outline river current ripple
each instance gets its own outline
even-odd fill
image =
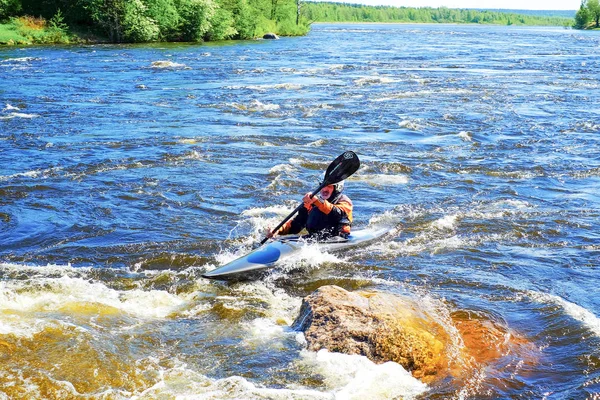
[[[0,398],[303,398],[518,398],[579,399],[600,397],[600,231],[600,34],[563,29],[440,25],[319,25],[306,37],[197,45],[186,44],[0,47]],[[462,342],[453,323],[460,314],[488,322],[520,341],[524,350],[467,367],[455,376],[425,386],[396,368],[376,366],[359,357],[306,352],[302,337],[288,327],[298,313],[302,297],[324,284],[407,295],[419,300],[454,339],[457,353]],[[344,254],[327,254],[311,249],[262,281],[229,285],[200,278],[202,273],[247,252],[258,239],[295,207],[304,193],[315,188],[329,162],[345,150],[355,150],[363,167],[347,182],[346,191],[355,203],[355,227],[402,224],[402,232],[390,240]]]

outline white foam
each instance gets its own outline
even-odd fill
[[[14,174],[5,176],[0,175],[0,181],[2,181],[20,177],[35,178],[41,177],[46,178],[52,174],[63,170],[63,167],[54,167],[52,168],[38,170],[28,171]]]
[[[388,226],[390,225],[395,226],[401,221],[401,217],[394,211],[389,210],[380,214],[376,214],[372,216],[369,220],[368,225],[371,226],[379,226],[383,225]]]
[[[409,399],[417,397],[428,390],[427,386],[415,378],[400,365],[394,362],[388,362],[378,365],[363,356],[332,353],[324,349],[317,352],[302,351],[300,364],[308,367],[323,377],[327,387],[334,395],[336,399],[370,399],[374,400],[398,398]]]
[[[249,111],[261,112],[264,111],[272,111],[277,110],[281,107],[277,104],[267,104],[263,103],[258,100],[253,100],[248,107],[247,107]]]
[[[189,68],[184,64],[176,63],[172,61],[166,60],[158,60],[160,61],[155,61],[151,63],[151,67],[157,69],[172,69],[185,68]]]
[[[15,107],[7,103],[6,104],[5,108],[1,111],[8,111],[15,110],[17,111],[21,109],[17,107]]]
[[[388,186],[401,185],[408,184],[409,180],[408,176],[401,174],[360,174],[353,176],[352,180],[362,181],[367,183],[373,186]]]
[[[292,332],[286,328],[293,323],[293,318],[298,314],[302,300],[298,297],[291,296],[281,289],[274,289],[266,282],[258,281],[250,283],[235,285],[230,295],[217,296],[215,300],[223,307],[232,310],[254,311],[262,316],[242,324],[243,328],[247,331],[246,342],[255,344],[267,342],[283,338]]]
[[[299,268],[310,269],[314,269],[325,263],[345,263],[346,261],[342,258],[334,254],[322,251],[317,244],[306,244],[300,248],[300,250],[288,258],[283,260],[284,270]]]
[[[413,399],[427,391],[428,387],[413,377],[398,364],[390,362],[378,366],[362,356],[333,353],[322,350],[317,353],[301,351],[299,360],[294,363],[303,371],[307,369],[325,379],[326,387],[321,390],[307,388],[299,384],[293,384],[286,387],[271,388],[261,386],[239,376],[232,376],[221,379],[213,379],[190,369],[184,364],[175,360],[176,367],[160,370],[160,379],[156,384],[140,393],[133,395],[131,399],[160,398],[176,398],[180,400],[205,399],[260,399],[283,400],[295,399],[310,400],[380,400],[396,398]]]
[[[529,203],[529,202],[522,200],[509,199],[505,199],[503,200],[499,201],[496,203],[499,207],[500,206],[506,205],[514,208],[521,209],[536,208]]]
[[[181,144],[187,144],[191,145],[204,142],[204,140],[200,138],[183,138],[176,141]]]
[[[202,153],[195,150],[191,150],[193,151],[188,152],[182,156],[181,157],[182,160],[191,160],[205,161],[209,160],[205,153]]]
[[[251,208],[242,212],[242,215],[245,216],[255,217],[262,216],[268,214],[274,214],[284,216],[288,215],[294,209],[283,206],[267,206],[269,207],[255,208]]]
[[[32,57],[20,57],[18,58],[10,58],[0,61],[0,63],[23,62],[38,61],[42,60],[40,59],[42,58]]]
[[[447,215],[435,221],[434,220],[433,226],[439,229],[446,229],[451,230],[455,228],[457,223],[458,217],[458,215]]]
[[[43,331],[46,327],[59,324],[56,322],[49,322],[40,318],[29,318],[19,315],[3,314],[5,315],[0,316],[0,335],[13,335],[17,337],[30,338],[36,334]]]
[[[472,141],[472,136],[470,132],[464,131],[462,131],[457,134],[457,136],[460,138],[465,141]]]
[[[44,278],[36,277],[35,283],[27,281],[16,281],[0,282],[0,310],[15,312],[35,312],[52,311],[78,304],[96,304],[105,307],[109,307],[121,312],[145,318],[163,318],[181,308],[186,303],[184,299],[164,291],[153,290],[145,291],[137,289],[126,291],[119,291],[108,287],[102,283],[92,282],[87,279],[63,276],[58,278]]]
[[[420,129],[423,127],[415,121],[407,120],[403,120],[398,123],[399,127],[404,128],[415,131],[421,130]]]
[[[39,115],[37,114],[29,114],[23,113],[13,112],[9,114],[4,116],[0,116],[0,120],[7,120],[15,118],[18,118],[31,119],[39,117]]]
[[[308,147],[319,147],[324,145],[328,142],[327,141],[326,139],[318,139],[318,140],[311,142],[305,145]]]
[[[274,84],[256,85],[251,85],[246,87],[247,89],[260,91],[264,91],[272,89],[298,90],[302,88],[303,86],[299,84],[289,83],[282,83],[278,84]]]
[[[304,161],[303,159],[297,158],[290,158],[289,161],[290,164],[295,165],[301,165]]]
[[[296,170],[294,167],[288,164],[280,164],[273,166],[269,171],[270,174],[275,173],[283,173],[281,172],[290,173]]]
[[[200,399],[205,400],[260,399],[283,400],[295,399],[310,400],[335,400],[332,395],[314,390],[300,388],[296,389],[278,388],[277,389],[260,387],[242,377],[234,376],[221,379],[211,379],[184,366],[179,366],[161,372],[161,380],[138,395],[133,396],[132,400],[152,398],[175,398],[179,400],[195,400]]]
[[[600,131],[600,124],[595,123],[591,121],[583,121],[585,122],[581,122],[576,125],[578,129],[581,129],[585,131]]]
[[[396,100],[405,98],[409,98],[423,95],[424,92],[399,92],[397,93],[391,93],[386,95],[388,96],[380,97],[372,97],[371,96],[370,101],[377,102],[382,102]],[[428,94],[431,91],[427,91]]]
[[[245,218],[239,222],[237,226],[231,231],[229,237],[238,239],[243,238],[244,244],[247,247],[252,245],[256,239],[264,237],[269,229],[274,228],[277,224],[281,222],[282,218],[288,215],[292,212],[293,208],[285,206],[268,206],[270,207],[254,208],[243,211],[241,215],[250,218]],[[237,250],[234,254],[223,253],[218,256],[219,262],[228,262],[232,260],[232,257],[237,258],[250,249],[242,248]]]
[[[552,294],[529,291],[528,295],[534,300],[543,303],[553,303],[562,307],[566,313],[576,320],[581,322],[587,328],[593,332],[598,337],[600,337],[600,318],[585,308],[570,302],[558,296]]]
[[[364,77],[354,80],[354,82],[357,86],[361,86],[369,84],[386,84],[396,82],[396,80],[391,78],[378,76],[367,76],[369,77]]]
[[[270,318],[259,318],[244,324],[244,328],[247,332],[243,343],[248,346],[254,347],[258,345],[266,345],[273,347],[282,348],[284,345],[282,340],[285,336],[286,331],[284,326],[278,324]]]

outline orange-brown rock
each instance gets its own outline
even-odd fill
[[[304,332],[309,351],[324,349],[335,352],[364,355],[376,363],[396,361],[418,378],[429,384],[450,375],[461,380],[468,380],[476,370],[494,365],[504,357],[515,357],[525,364],[536,364],[535,347],[524,338],[512,332],[500,322],[493,320],[483,312],[465,311],[458,310],[450,314],[450,319],[428,314],[414,299],[388,293],[359,291],[349,292],[337,286],[323,286],[304,299],[299,316],[294,322],[293,327]],[[444,326],[436,322],[445,318]]]
[[[447,370],[448,361],[446,357],[445,344],[449,341],[443,328],[425,315],[411,299],[384,293],[362,292],[349,292],[337,286],[323,286],[304,299],[299,316],[294,323],[293,327],[304,332],[309,350],[317,351],[323,348],[337,352],[363,355],[375,362],[396,361],[418,378],[434,377],[440,370]]]

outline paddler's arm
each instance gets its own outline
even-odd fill
[[[308,212],[312,206],[304,200],[304,206],[299,210],[297,215],[292,219],[288,221],[276,232],[271,232],[266,236],[270,238],[277,235],[296,234],[303,230],[306,225],[308,218]]]
[[[345,216],[351,217],[352,215],[353,205],[350,199],[346,198],[338,203],[333,204],[326,200],[322,200],[314,196],[312,205],[318,208],[322,212],[327,215],[332,214],[337,221],[341,220]]]

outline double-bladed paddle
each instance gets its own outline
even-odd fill
[[[344,180],[356,172],[360,166],[360,161],[357,155],[351,151],[346,151],[335,159],[329,166],[326,171],[324,179],[318,188],[312,192],[311,197],[315,196],[323,188],[328,185],[335,184]],[[305,205],[302,203],[278,225],[270,232],[276,232],[297,212]],[[270,237],[265,237],[260,243],[260,245],[264,244]]]

